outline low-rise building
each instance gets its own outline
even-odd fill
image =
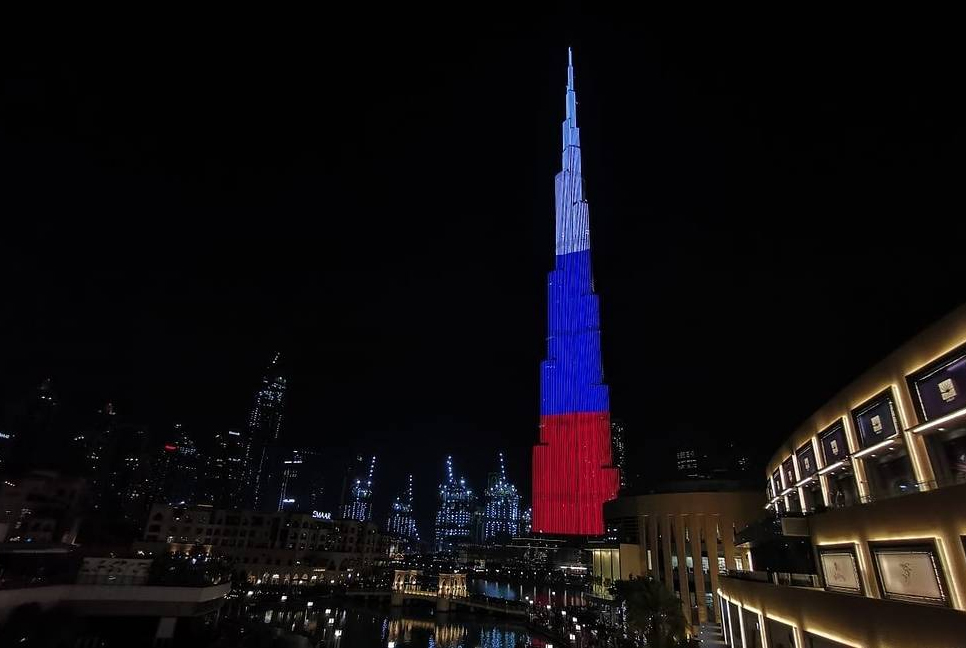
[[[623,496],[605,504],[604,513],[612,541],[592,548],[592,590],[605,598],[616,581],[650,576],[661,582],[681,600],[684,614],[695,635],[701,623],[713,623],[720,619],[721,611],[714,597],[720,576],[731,570],[747,568],[735,550],[735,532],[760,516],[766,500],[758,491],[741,490],[736,482],[708,481],[668,484],[664,490],[641,495]]]
[[[270,513],[246,510],[230,510],[205,507],[180,508],[156,503],[151,509],[145,529],[143,542],[137,544],[137,548],[147,551],[189,552],[198,551],[230,559],[234,564],[234,570],[252,583],[281,584],[303,581],[307,584],[329,581],[346,582],[370,571],[372,567],[383,562],[387,554],[386,541],[374,523],[354,520],[330,520],[317,513],[276,512]]]

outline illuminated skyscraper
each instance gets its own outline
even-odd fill
[[[488,486],[484,493],[484,515],[482,533],[482,539],[486,541],[499,536],[511,536],[519,534],[520,516],[520,497],[517,492],[517,487],[507,479],[503,454],[499,454],[499,472],[489,473]]]
[[[619,486],[622,491],[629,486],[629,474],[626,467],[626,454],[627,456],[626,444],[625,427],[622,421],[616,420],[611,420],[611,438],[613,465],[619,470]]]
[[[439,486],[439,506],[435,523],[435,547],[437,551],[447,551],[452,549],[455,542],[471,540],[473,535],[473,513],[475,497],[463,478],[457,479],[453,470],[452,457],[448,456],[446,460],[446,480]]]
[[[372,508],[373,480],[376,457],[372,456],[370,464],[368,474],[356,476],[349,489],[348,499],[343,506],[341,517],[345,519],[352,519],[362,521],[369,521],[372,517]]]
[[[391,540],[391,545],[390,554],[405,554],[415,549],[419,541],[419,537],[413,512],[413,476],[409,474],[407,489],[403,495],[397,496],[391,507],[390,513],[387,522],[387,532]]]
[[[276,502],[267,500],[266,493],[270,479],[269,473],[272,467],[270,459],[271,447],[277,444],[281,428],[287,383],[286,378],[282,375],[279,363],[280,354],[276,354],[262,379],[262,385],[256,395],[255,403],[250,415],[248,425],[248,446],[246,454],[246,477],[244,481],[245,495],[242,499],[255,510],[270,510],[275,508]]]
[[[604,381],[601,357],[598,296],[594,292],[591,266],[588,205],[584,194],[572,59],[569,54],[566,97],[566,117],[563,123],[562,171],[555,178],[556,208],[556,252],[555,269],[549,273],[547,358],[541,365],[541,404],[540,437],[533,453],[533,531],[542,533],[575,535],[601,535],[604,531],[602,503],[616,497],[619,484],[618,470],[612,467],[608,389]]]

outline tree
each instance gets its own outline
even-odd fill
[[[658,581],[653,578],[617,581],[617,593],[624,603],[626,612],[626,621],[629,626],[643,635],[649,648],[668,648],[681,645],[686,639],[686,620],[681,607],[681,601]]]

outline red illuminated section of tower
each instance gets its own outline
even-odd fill
[[[599,300],[594,292],[591,267],[588,205],[583,194],[579,130],[577,126],[572,60],[568,66],[566,117],[563,123],[562,171],[555,178],[556,208],[556,248],[555,267],[548,277],[548,323],[547,356],[541,367],[541,410],[540,437],[533,453],[533,532],[558,535],[600,535],[604,533],[603,503],[616,497],[619,484],[618,470],[612,466],[609,397],[601,363]]]

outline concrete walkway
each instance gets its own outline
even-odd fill
[[[726,646],[720,624],[713,624],[707,623],[700,626],[698,638],[701,643],[702,648],[706,647],[711,648],[717,648]]]

